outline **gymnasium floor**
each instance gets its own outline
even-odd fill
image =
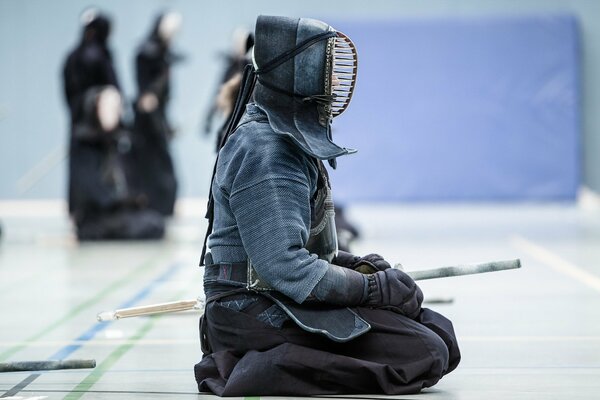
[[[421,395],[396,396],[392,398],[435,399],[600,399],[600,211],[587,211],[568,205],[504,205],[467,206],[363,205],[349,209],[349,215],[363,230],[363,237],[354,249],[358,254],[376,251],[395,262],[402,262],[407,270],[469,262],[522,258],[522,270],[421,282],[426,298],[452,298],[453,303],[428,305],[453,319],[464,357],[458,369]],[[109,323],[96,323],[97,312],[128,306],[192,298],[201,293],[202,271],[197,266],[205,224],[201,214],[203,202],[186,202],[173,222],[164,242],[76,244],[60,203],[18,203],[0,202],[0,219],[4,230],[0,245],[0,362],[70,358],[98,360],[96,369],[30,373],[0,373],[0,397],[11,399],[189,399],[214,397],[197,393],[192,368],[201,356],[197,336],[197,312],[125,319]]]

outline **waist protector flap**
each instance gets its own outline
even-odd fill
[[[323,335],[336,342],[347,342],[369,331],[371,328],[370,324],[349,308],[342,308],[324,305],[325,304],[298,304],[284,295],[278,292],[271,291],[260,293],[270,299],[283,309],[290,318],[301,328],[306,331]]]

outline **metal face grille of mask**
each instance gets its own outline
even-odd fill
[[[331,116],[336,117],[346,110],[349,104],[355,88],[358,62],[356,48],[353,42],[343,33],[337,31],[337,37],[332,38],[328,44],[328,50],[330,62],[330,81],[328,87],[329,94],[335,96],[330,108]]]

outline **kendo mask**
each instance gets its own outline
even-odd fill
[[[113,86],[108,85],[106,86],[94,86],[90,88],[85,92],[83,102],[83,119],[75,124],[72,138],[78,141],[93,143],[104,143],[111,138],[120,136],[120,125],[122,113],[122,97],[118,90]],[[119,142],[119,145],[129,146],[129,144]]]
[[[332,141],[330,126],[332,118],[342,113],[348,106],[355,86],[357,62],[356,48],[349,38],[321,21],[305,18],[295,19],[283,17],[259,16],[256,24],[253,57],[254,66],[258,77],[254,94],[255,103],[267,114],[271,127],[276,131],[290,136],[306,153],[317,158],[331,160],[354,151],[340,147]]]
[[[356,83],[357,67],[358,61],[356,48],[353,42],[343,33],[337,31],[337,36],[328,40],[328,59],[331,64],[328,68],[330,81],[325,83],[325,87],[334,97],[330,108],[331,116],[336,117],[346,110],[352,97]]]
[[[108,16],[97,9],[93,8],[89,8],[82,13],[80,19],[84,29],[84,40],[96,41],[102,44],[105,44],[110,34],[111,26],[111,22]]]
[[[100,91],[97,97],[97,116],[99,124],[103,131],[108,132],[114,131],[118,126],[121,118],[122,108],[122,101],[121,96],[117,89],[113,86],[107,86]]]
[[[178,12],[171,11],[161,15],[158,20],[156,28],[156,34],[163,42],[168,43],[172,40],[174,36],[178,33],[181,28],[182,22],[182,16]]]
[[[115,131],[118,128],[122,114],[122,98],[120,92],[113,86],[109,85],[107,86],[95,86],[86,91],[84,101],[84,107],[85,117],[88,123],[103,132],[108,133]]]
[[[288,136],[306,153],[322,160],[330,160],[355,151],[338,146],[332,141],[330,125],[332,118],[342,113],[348,106],[355,86],[357,62],[356,48],[348,37],[321,21],[304,18],[296,19],[284,17],[259,16],[255,27],[255,45],[253,51],[253,67],[247,67],[239,97],[228,131],[232,131],[236,126],[247,103],[253,93],[256,105],[265,112],[272,128],[275,132]]]

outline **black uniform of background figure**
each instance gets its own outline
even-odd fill
[[[206,135],[212,132],[212,124],[217,114],[221,114],[224,118],[224,122],[219,128],[216,137],[215,149],[218,153],[220,143],[224,135],[228,121],[231,115],[237,94],[239,90],[241,81],[241,76],[245,66],[252,62],[249,51],[254,45],[254,36],[252,32],[246,32],[240,34],[234,33],[234,42],[231,50],[224,55],[225,67],[217,89],[206,117],[204,128]]]
[[[111,53],[107,46],[107,42],[110,32],[111,23],[107,15],[99,14],[90,16],[91,20],[84,25],[81,41],[69,54],[63,67],[64,93],[70,113],[69,168],[69,177],[82,166],[77,165],[77,157],[72,157],[73,149],[73,131],[76,125],[84,120],[83,109],[85,93],[92,87],[97,86],[112,85],[118,89],[119,85],[113,65]],[[68,193],[69,214],[73,214],[73,199],[75,189],[72,182],[69,178]]]
[[[164,14],[157,18],[149,36],[140,46],[135,61],[138,95],[134,106],[135,114],[133,142],[133,157],[136,170],[136,186],[147,195],[149,207],[158,211],[164,215],[172,215],[176,198],[177,182],[172,159],[169,149],[169,142],[174,132],[167,119],[166,110],[169,101],[170,85],[170,69],[172,64],[179,59],[170,51],[169,44],[159,36],[159,26]],[[144,109],[139,105],[144,95],[154,96],[157,101],[156,106],[150,109]]]
[[[82,119],[76,126],[73,132],[71,157],[77,168],[73,169],[70,180],[73,187],[73,209],[72,214],[76,227],[76,232],[79,240],[130,239],[153,239],[162,237],[164,233],[164,219],[159,213],[145,208],[145,197],[135,192],[129,184],[130,178],[127,167],[130,144],[127,131],[119,125],[109,131],[104,130],[98,120],[97,113],[97,104],[100,93],[107,87],[94,87],[87,92],[82,110]]]

